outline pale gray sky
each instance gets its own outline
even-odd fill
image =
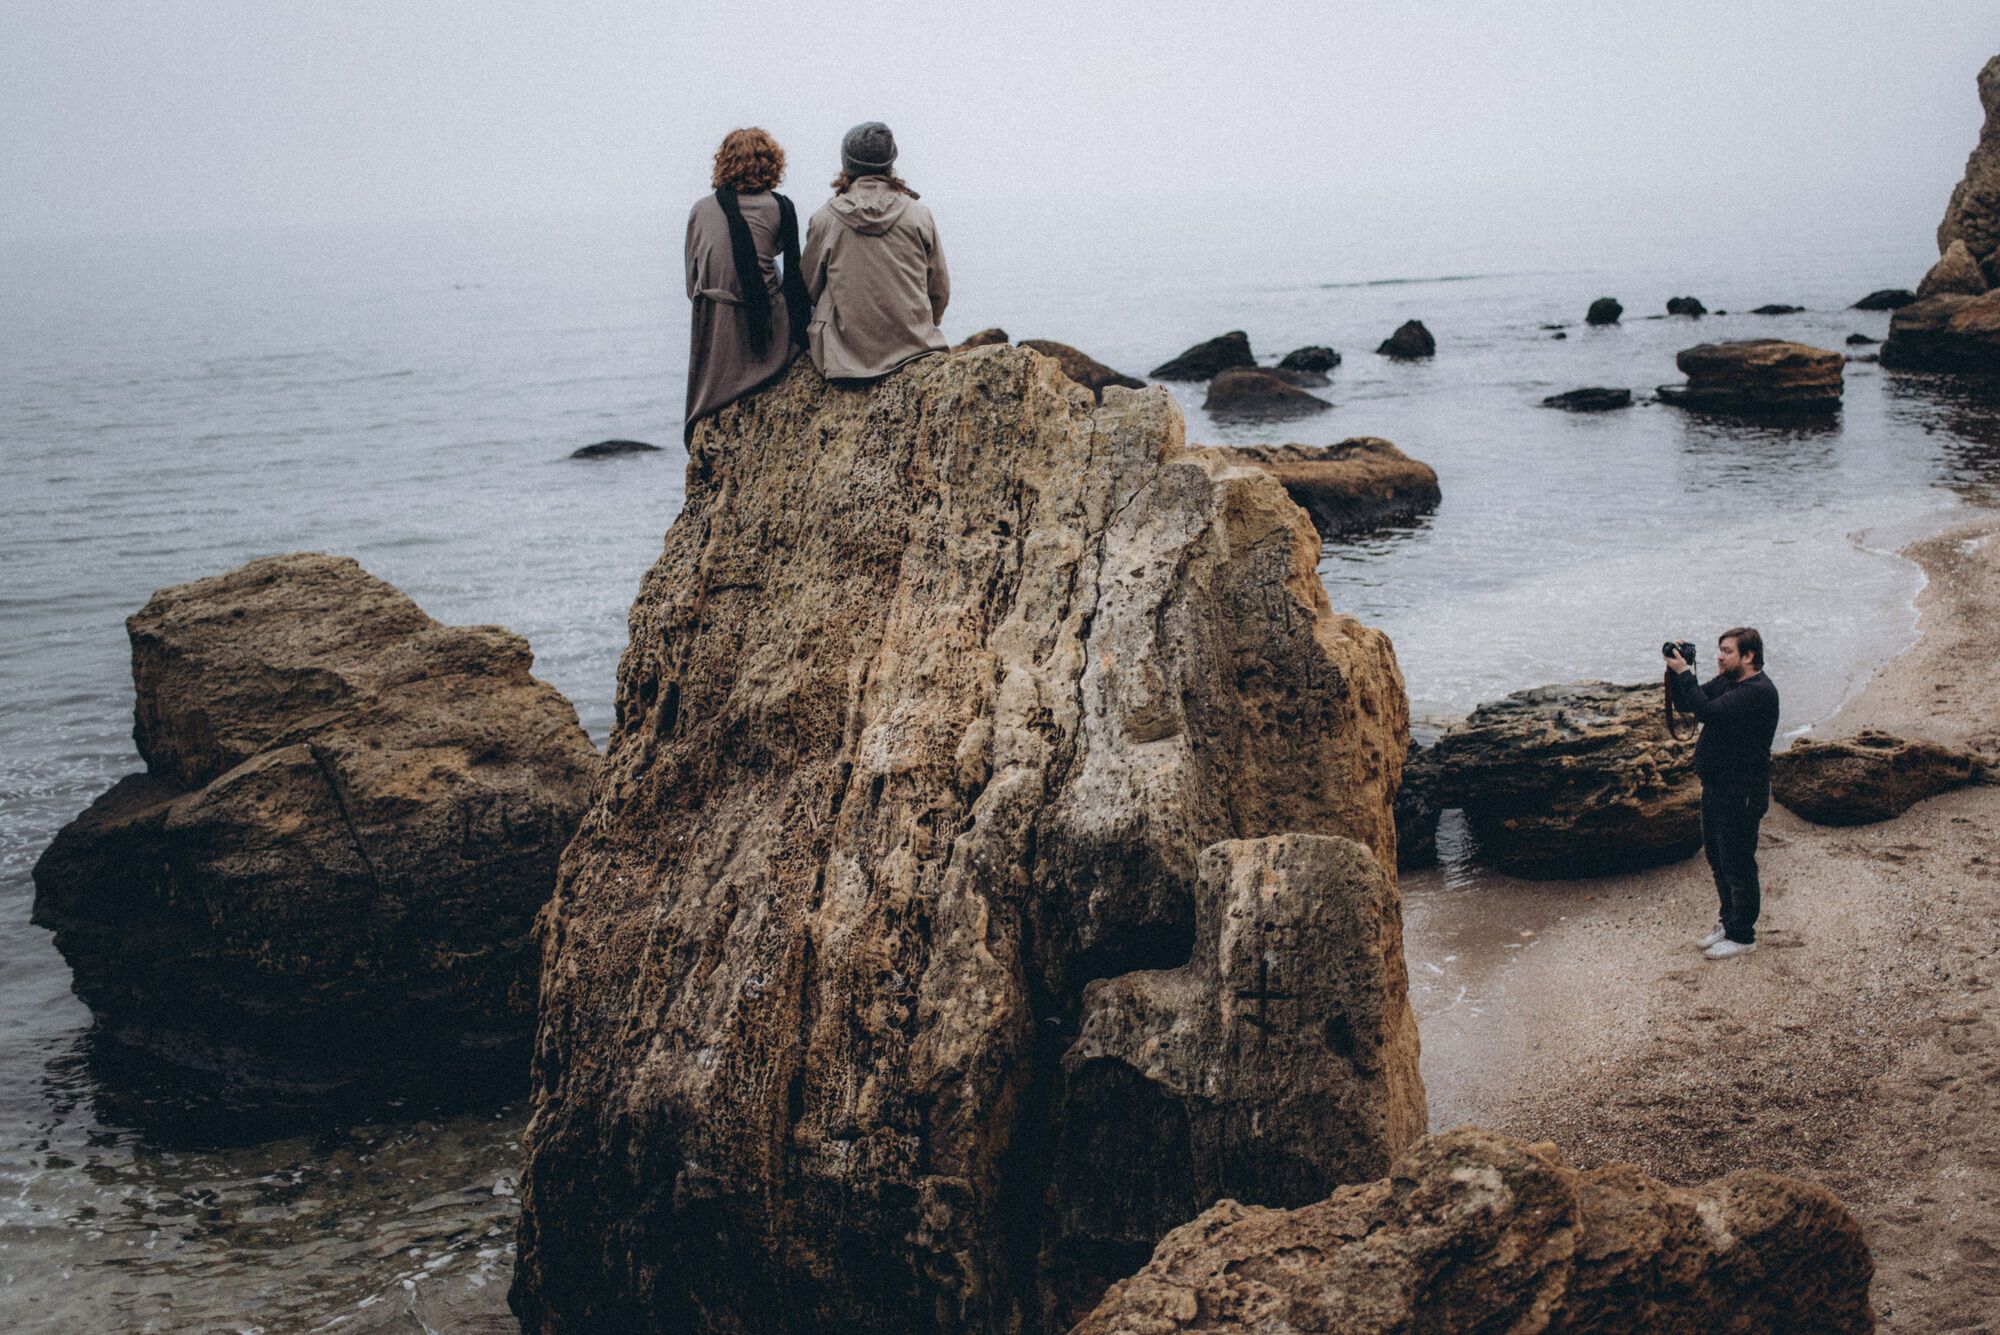
[[[271,224],[337,224],[652,209],[678,214],[703,187],[714,142],[733,125],[762,123],[788,147],[794,193],[812,201],[836,166],[839,133],[861,118],[891,122],[911,178],[957,199],[1048,190],[1051,209],[1074,192],[1160,195],[1190,182],[1204,190],[1421,201],[1468,209],[1528,196],[1593,205],[1679,199],[1707,207],[1936,219],[1979,129],[1974,73],[2000,46],[2000,14],[1989,1],[1473,3],[1442,0],[1352,4],[978,3],[683,4],[604,0],[0,0],[0,233],[21,235]]]

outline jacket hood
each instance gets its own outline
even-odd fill
[[[846,193],[835,196],[830,202],[830,207],[842,223],[852,230],[865,235],[879,235],[888,231],[902,215],[911,199],[879,177],[864,177],[854,181]]]

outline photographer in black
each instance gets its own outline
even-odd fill
[[[1694,760],[1702,785],[1701,812],[1704,848],[1717,888],[1720,905],[1718,925],[1700,942],[1708,959],[1726,959],[1754,951],[1761,892],[1755,857],[1759,826],[1769,803],[1770,753],[1779,717],[1779,694],[1764,669],[1763,639],[1754,628],[1738,627],[1725,631],[1718,639],[1718,676],[1699,684],[1690,665],[1693,649],[1686,641],[1663,644],[1671,702],[1702,722]]]

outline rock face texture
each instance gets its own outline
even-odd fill
[[[1435,509],[1442,497],[1435,471],[1381,438],[1355,437],[1330,446],[1281,445],[1209,447],[1207,452],[1220,460],[1257,469],[1275,477],[1297,504],[1306,510],[1320,536],[1328,538],[1411,521]]]
[[[1323,1202],[1290,1212],[1223,1202],[1167,1236],[1144,1270],[1115,1286],[1074,1335],[1247,1335],[1251,1332],[1346,1335],[1466,1332],[1621,1335],[1703,1331],[1865,1333],[1875,1329],[1869,1294],[1874,1269],[1859,1224],[1832,1194],[1810,1184],[1758,1171],[1739,1172],[1691,1189],[1671,1187],[1620,1163],[1584,1172],[1568,1167],[1549,1145],[1531,1145],[1472,1127],[1427,1138],[1401,1157],[1385,1181],[1343,1188]]]
[[[1143,381],[1116,371],[1068,345],[1049,340],[1027,339],[1017,345],[1034,351],[1055,360],[1066,377],[1089,389],[1100,402],[1105,388],[1115,386],[1135,389],[1144,387]]]
[[[1591,303],[1586,314],[1586,323],[1592,326],[1604,326],[1618,323],[1622,315],[1623,307],[1614,297],[1600,297]]]
[[[1586,387],[1544,397],[1541,405],[1577,412],[1598,412],[1630,407],[1633,401],[1630,388]]]
[[[1422,747],[1413,740],[1405,761],[1402,784],[1397,794],[1394,808],[1398,838],[1398,871],[1411,871],[1433,866],[1438,862],[1437,833],[1442,810],[1436,799],[1437,771],[1433,758],[1434,748]]]
[[[1901,309],[1892,316],[1888,338],[1882,346],[1881,363],[1890,368],[1952,372],[1986,376],[2000,374],[2000,288],[1978,296],[1944,295],[1931,297]]]
[[[1661,401],[1701,411],[1753,416],[1827,413],[1840,408],[1845,358],[1837,352],[1781,340],[1761,339],[1697,345],[1678,354],[1675,363],[1689,377],[1686,386],[1660,386]]]
[[[1438,807],[1462,809],[1485,857],[1509,874],[1532,878],[1571,879],[1639,869],[1680,860],[1700,849],[1699,781],[1693,773],[1694,724],[1677,739],[1666,730],[1660,687],[1587,682],[1533,688],[1481,706],[1442,736],[1426,758],[1435,771],[1430,798]]]
[[[1152,378],[1167,380],[1206,380],[1233,368],[1255,368],[1256,364],[1246,333],[1240,331],[1232,331],[1190,348],[1151,372]]]
[[[1874,730],[1865,730],[1850,738],[1822,741],[1800,738],[1787,751],[1774,754],[1772,762],[1772,798],[1806,819],[1825,825],[1856,825],[1891,819],[1924,799],[1987,776],[1978,756],[1932,743],[1902,738]]]
[[[1180,416],[1165,391],[1108,390],[1100,407],[1044,358],[995,347],[911,364],[865,390],[828,387],[808,365],[694,433],[686,502],[633,608],[606,771],[541,925],[546,954],[514,1307],[527,1331],[1006,1331],[1057,1328],[1221,1190],[1280,1195],[1365,1174],[1424,1124],[1396,901],[1383,872],[1395,857],[1390,805],[1407,741],[1406,703],[1389,643],[1326,605],[1312,527],[1269,477],[1182,448]],[[1089,1148],[1143,1130],[1157,1154],[1113,1182]],[[1300,1097],[1261,1100],[1280,1052]],[[1266,1110],[1246,1134],[1246,1097]]]
[[[1376,349],[1378,354],[1401,360],[1425,358],[1434,355],[1436,348],[1435,339],[1421,321],[1412,320],[1404,323]]]
[[[1956,242],[1963,242],[1973,259],[1982,267],[1988,286],[2000,285],[2000,55],[1987,61],[1977,77],[1978,95],[1986,117],[1978,140],[1968,159],[1964,176],[1953,191],[1937,233],[1937,244],[1942,255]]]
[[[1203,408],[1218,419],[1237,421],[1285,420],[1325,411],[1333,405],[1293,385],[1278,373],[1261,369],[1239,369],[1223,371],[1210,382]]]
[[[303,553],[257,560],[226,574],[163,590],[128,621],[137,698],[135,739],[149,769],[121,781],[57,837],[36,866],[35,922],[53,929],[82,996],[108,1032],[129,1045],[227,1078],[237,1090],[309,1091],[496,1081],[515,1093],[533,1026],[537,965],[530,925],[553,889],[558,857],[582,816],[599,760],[565,698],[532,675],[528,644],[502,627],[446,627],[351,560]]]
[[[1977,260],[1973,257],[1962,239],[1954,239],[1937,262],[1921,280],[1915,296],[1920,299],[1941,295],[1958,295],[1975,296],[1986,292],[1990,286]]]

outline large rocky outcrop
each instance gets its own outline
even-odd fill
[[[1685,386],[1660,386],[1658,392],[1661,401],[1700,411],[1755,416],[1835,412],[1840,407],[1845,357],[1837,352],[1783,340],[1759,339],[1697,345],[1677,354],[1676,365],[1689,378]]]
[[[50,928],[74,972],[74,987],[115,1039],[186,1066],[221,1073],[236,1091],[518,1089],[533,1021],[537,968],[531,922],[554,886],[558,857],[581,817],[599,761],[567,700],[531,674],[529,645],[500,626],[446,627],[350,559],[304,554],[258,559],[226,574],[163,590],[128,621],[137,701],[134,735],[148,772],[123,779],[58,836],[35,867],[35,922]]]
[[[1666,729],[1660,687],[1586,682],[1532,688],[1481,706],[1443,735],[1425,759],[1431,802],[1444,809],[1462,808],[1484,856],[1510,875],[1569,880],[1677,862],[1700,848],[1699,785],[1692,767],[1695,724],[1677,739]]]
[[[2000,374],[2000,288],[1978,296],[1942,295],[1930,297],[1898,310],[1892,317],[1888,337],[1882,346],[1881,364],[1896,369],[1942,371],[1988,376]]]
[[[1045,359],[998,347],[914,363],[864,391],[829,387],[807,366],[696,430],[683,509],[633,608],[605,777],[546,912],[542,1010],[514,1305],[527,1330],[1018,1330],[1083,1310],[1167,1228],[1225,1191],[1280,1194],[1359,1175],[1422,1128],[1415,1031],[1405,998],[1398,901],[1380,869],[1394,866],[1391,802],[1408,734],[1402,684],[1385,638],[1331,612],[1315,572],[1319,544],[1305,517],[1265,475],[1182,449],[1180,416],[1164,390],[1108,390],[1101,408]],[[1158,1154],[1111,1182],[1084,1147],[1145,1130]],[[1273,1053],[1285,1056],[1298,1097],[1264,1100]],[[1143,1230],[1116,1208],[1147,1201]]]
[[[1875,1329],[1869,1294],[1874,1268],[1858,1221],[1824,1188],[1773,1174],[1744,1170],[1691,1189],[1669,1186],[1620,1163],[1581,1172],[1563,1163],[1554,1150],[1470,1127],[1425,1139],[1403,1156],[1384,1181],[1344,1188],[1323,1202],[1287,1212],[1224,1201],[1167,1237],[1144,1270],[1115,1286],[1074,1335],[1250,1335],[1254,1332],[1343,1335],[1479,1332],[1514,1335],[1658,1335],[1665,1332],[1817,1332],[1821,1335],[1855,1335]]]
[[[1986,115],[1978,141],[1968,158],[1964,176],[1953,191],[1936,235],[1941,255],[1955,242],[1962,242],[1984,272],[1989,285],[2000,285],[2000,55],[1987,61],[1977,77],[1978,96]]]
[[[1306,510],[1320,534],[1328,539],[1384,526],[1407,523],[1434,510],[1442,498],[1436,473],[1430,466],[1409,457],[1389,441],[1371,437],[1353,437],[1330,446],[1282,445],[1207,447],[1217,459],[1262,470],[1277,479],[1295,502]]]
[[[1772,798],[1806,819],[1826,825],[1859,825],[1893,818],[1920,801],[1987,776],[1978,756],[1929,742],[1907,739],[1870,729],[1847,738],[1818,741],[1803,737],[1772,758]]]
[[[1990,286],[1977,260],[1973,257],[1962,239],[1954,239],[1940,258],[1924,276],[1914,296],[1919,300],[1940,295],[1956,295],[1975,296],[1986,292]],[[1912,303],[1903,302],[1895,310]]]

